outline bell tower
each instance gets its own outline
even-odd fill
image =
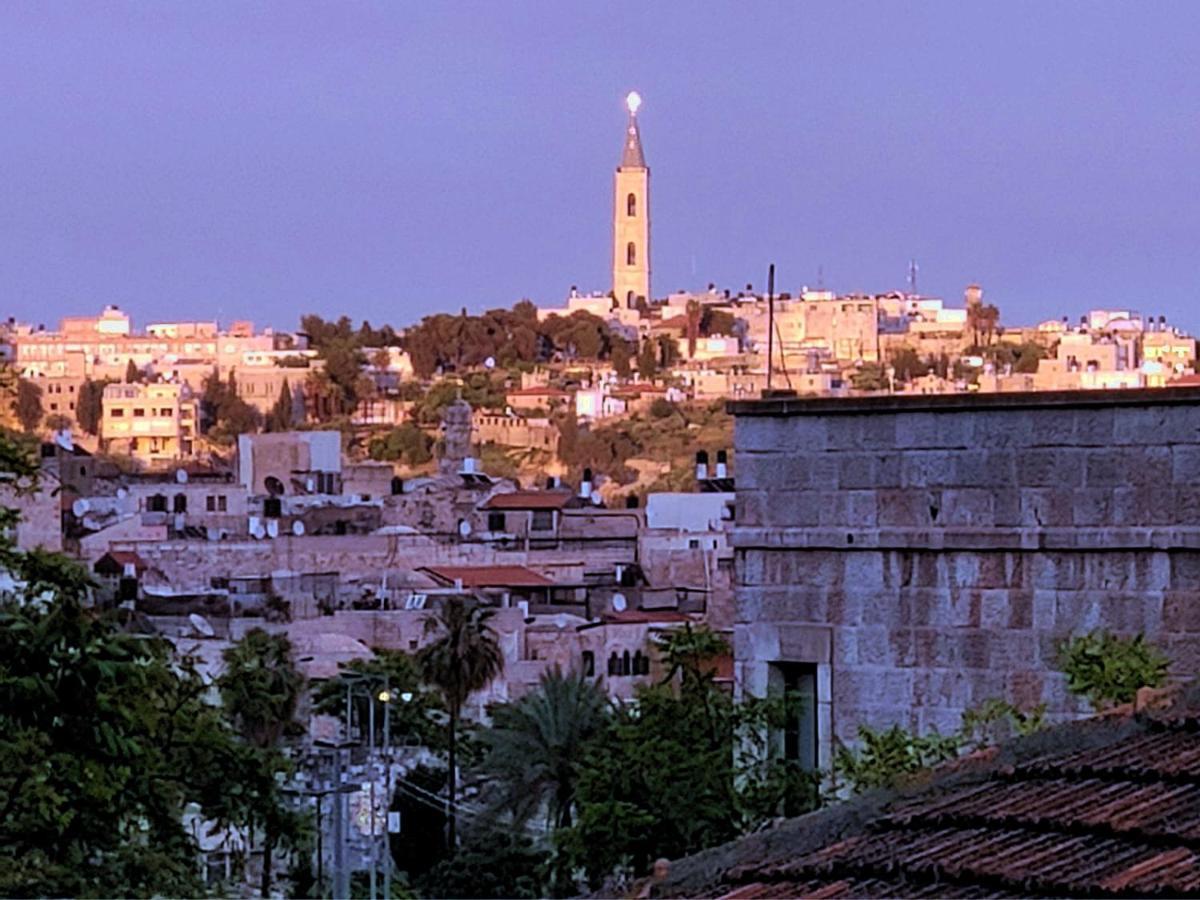
[[[635,91],[627,96],[628,121],[621,160],[615,175],[613,222],[613,294],[618,304],[627,308],[635,308],[638,298],[650,299],[649,169],[645,161],[637,119],[641,98]]]

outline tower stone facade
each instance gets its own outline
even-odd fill
[[[629,114],[621,162],[615,173],[613,224],[613,294],[618,304],[632,309],[640,298],[650,299],[650,249],[649,170],[644,156],[637,119],[637,110],[641,101],[637,93],[631,93],[627,99]]]

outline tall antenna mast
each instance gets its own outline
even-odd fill
[[[769,393],[772,388],[774,335],[774,287],[775,267],[773,263],[769,265],[768,280],[768,352],[766,389]]]
[[[910,259],[908,280],[911,294],[916,296],[918,293],[917,283],[918,267],[916,259]]]

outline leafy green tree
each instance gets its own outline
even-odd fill
[[[893,369],[895,381],[906,383],[929,373],[930,367],[928,363],[922,360],[917,352],[911,347],[904,346],[893,349],[889,354],[889,362]]]
[[[647,339],[642,342],[637,359],[638,376],[644,380],[653,380],[658,374],[658,352],[655,344],[651,339]]]
[[[386,689],[390,693],[389,742],[398,743],[415,737],[421,745],[440,751],[445,746],[444,707],[438,695],[422,684],[417,659],[403,651],[375,648],[373,657],[367,660],[356,660],[340,665],[338,677],[322,681],[314,690],[314,707],[320,713],[345,718],[348,696],[354,718],[362,725],[370,721],[369,709],[370,695]],[[384,724],[382,716],[376,716],[377,742],[382,743]]]
[[[618,338],[613,341],[611,361],[618,377],[622,379],[628,379],[632,373],[632,362],[633,352],[628,342]]]
[[[549,854],[535,847],[532,840],[521,835],[491,833],[474,836],[453,858],[442,861],[416,882],[422,895],[430,897],[519,898],[539,898],[547,895],[542,874],[549,864]]]
[[[451,596],[446,598],[436,614],[426,617],[424,627],[427,634],[434,635],[435,639],[420,650],[418,660],[424,681],[438,689],[447,708],[448,778],[447,786],[450,810],[447,827],[447,843],[452,854],[457,846],[457,767],[458,733],[463,707],[471,694],[485,687],[503,671],[504,659],[496,634],[490,623],[495,611],[481,606],[471,598]]]
[[[265,427],[268,432],[283,432],[291,430],[294,426],[294,417],[293,413],[294,397],[287,379],[285,377],[281,383],[279,396],[267,416],[265,422]]]
[[[80,427],[89,434],[95,436],[99,435],[102,415],[103,392],[109,382],[106,378],[96,382],[89,379],[85,379],[78,391],[76,403],[76,419]]]
[[[1068,676],[1068,688],[1071,692],[1084,697],[1098,710],[1133,701],[1141,687],[1160,687],[1166,680],[1169,661],[1158,647],[1146,641],[1141,633],[1127,639],[1102,630],[1098,630],[1074,637],[1060,645],[1060,660],[1062,671]]]
[[[40,387],[32,382],[22,378],[17,383],[15,406],[14,410],[18,421],[25,432],[32,433],[36,432],[43,419],[42,392]]]
[[[225,712],[241,736],[268,759],[277,757],[276,770],[283,771],[282,757],[277,756],[284,735],[297,727],[295,715],[304,684],[304,678],[295,667],[290,640],[284,635],[275,635],[254,627],[240,641],[223,652],[225,668],[217,682]],[[273,853],[281,832],[290,830],[291,822],[272,810],[261,819],[264,831],[261,893],[265,898],[270,893]]]
[[[222,381],[215,369],[205,380],[201,403],[210,436],[219,442],[228,443],[241,434],[256,432],[262,422],[261,413],[239,396],[235,372],[231,371],[227,380]]]
[[[554,828],[569,827],[572,823],[583,747],[605,724],[608,713],[607,698],[597,682],[577,673],[564,674],[556,667],[542,675],[538,687],[515,702],[496,707],[492,714],[492,726],[482,737],[487,752],[482,768],[501,788],[500,805],[512,812],[516,821],[524,821],[543,808],[549,823]]]
[[[132,359],[128,359],[124,378],[124,382],[128,384],[138,383],[143,381],[143,374],[141,370]]]
[[[383,436],[372,439],[368,448],[371,459],[390,461],[402,461],[414,466],[423,465],[432,459],[433,439],[423,430],[412,423],[404,423]]]
[[[128,618],[86,606],[91,583],[85,570],[60,555],[42,552],[23,553],[0,539],[0,561],[15,583],[0,599],[0,896],[195,896],[202,892],[196,865],[197,846],[184,825],[184,810],[192,806],[215,825],[244,825],[271,812],[278,802],[275,780],[254,749],[238,740],[218,708],[204,701],[210,689],[188,656],[178,656],[166,640],[132,632]],[[11,474],[17,491],[36,488],[37,468],[27,451],[0,432],[0,469]],[[1,519],[14,523],[16,511],[3,506]]]
[[[73,423],[69,417],[61,413],[55,413],[45,418],[45,425],[47,429],[53,432],[59,432],[69,430]]]
[[[664,419],[669,417],[676,412],[676,406],[669,401],[660,397],[651,402],[649,412],[650,416],[655,419]]]
[[[713,681],[714,657],[729,651],[723,640],[704,627],[666,636],[659,646],[669,669],[663,683],[638,690],[635,704],[616,706],[603,729],[585,745],[576,786],[577,817],[571,827],[558,830],[555,840],[567,862],[584,870],[592,887],[617,870],[643,871],[657,857],[675,858],[721,843],[752,829],[785,809],[794,812],[813,808],[817,801],[815,776],[771,755],[769,735],[785,724],[783,704],[769,701],[736,702]]]
[[[887,381],[886,374],[882,366],[876,363],[863,363],[851,376],[851,384],[858,391],[879,391],[887,387]]]

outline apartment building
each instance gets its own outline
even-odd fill
[[[167,383],[113,384],[106,386],[102,399],[101,445],[108,452],[126,453],[135,459],[150,466],[165,464],[187,457],[192,453],[198,422],[198,400],[186,385]]]

